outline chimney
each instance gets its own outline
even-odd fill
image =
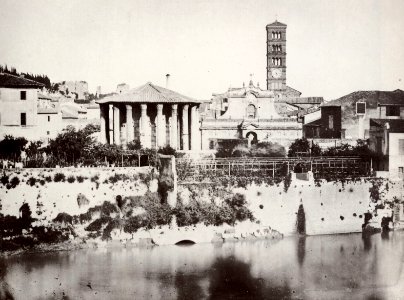
[[[169,89],[169,84],[170,74],[166,74],[166,88]]]

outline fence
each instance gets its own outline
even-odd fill
[[[192,160],[186,159],[177,159],[176,165],[178,177],[180,181],[186,181],[191,180],[198,181],[204,178],[213,176],[218,177],[228,176],[229,177],[259,177],[263,176],[273,178],[285,176],[292,171],[296,173],[304,173],[308,171],[312,171],[315,178],[326,178],[335,175],[342,177],[369,176],[371,171],[369,161],[365,161],[358,157],[322,157],[300,158],[260,158],[229,158],[207,159]]]

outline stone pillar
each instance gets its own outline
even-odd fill
[[[126,131],[127,143],[128,143],[134,140],[134,122],[133,117],[132,106],[131,104],[127,104],[126,107],[126,125],[127,133]]]
[[[105,105],[104,104],[100,104],[100,143],[105,144],[107,141],[107,137],[106,133],[107,129],[107,124],[106,124],[108,119],[106,115]]]
[[[114,103],[113,109],[114,121],[113,131],[114,137],[113,136],[114,141],[114,144],[119,145],[120,145],[120,111],[119,107],[115,104]]]
[[[190,125],[190,150],[196,150],[196,145],[195,143],[197,139],[196,134],[196,125],[195,127],[196,121],[196,106],[194,105],[192,106],[191,106]]]
[[[189,106],[190,105],[186,104],[183,106],[182,117],[182,136],[183,150],[189,150],[189,129],[188,116]]]
[[[178,121],[178,117],[177,112],[178,106],[177,104],[173,104],[171,108],[172,108],[171,125],[170,140],[170,144],[173,149],[177,150],[178,146],[178,135],[177,131]]]
[[[195,112],[195,119],[193,122],[193,123],[195,127],[194,147],[193,150],[196,151],[200,151],[201,149],[201,137],[200,122],[199,107],[199,103],[196,107]]]
[[[151,136],[147,133],[149,128],[146,127],[148,127],[147,116],[147,104],[141,104],[141,120],[140,137],[141,143],[143,148],[150,148],[151,141],[150,137]]]
[[[165,127],[163,123],[163,104],[157,104],[156,126],[156,142],[157,148],[164,147],[165,145],[164,136],[165,138]]]

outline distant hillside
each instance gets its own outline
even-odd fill
[[[341,106],[342,118],[343,122],[348,119],[352,120],[355,116],[356,102],[361,101],[366,102],[367,109],[376,109],[378,104],[379,103],[404,104],[404,91],[398,89],[393,91],[360,91],[354,92],[334,100],[324,103],[323,106]]]
[[[21,73],[17,71],[14,67],[12,67],[9,69],[7,65],[4,66],[0,65],[0,73],[4,73],[18,76],[23,75],[24,75],[25,78],[44,84],[44,86],[48,89],[52,89],[51,81],[47,75],[42,75],[25,73]]]

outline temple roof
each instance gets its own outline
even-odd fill
[[[13,75],[6,73],[0,73],[0,87],[13,88],[42,88],[44,85],[41,83],[31,80],[25,78],[20,76]]]
[[[95,102],[100,104],[105,103],[199,103],[203,102],[192,98],[185,96],[171,90],[164,88],[155,85],[150,82],[136,88],[128,90],[128,91],[121,94],[117,94],[106,97]]]

